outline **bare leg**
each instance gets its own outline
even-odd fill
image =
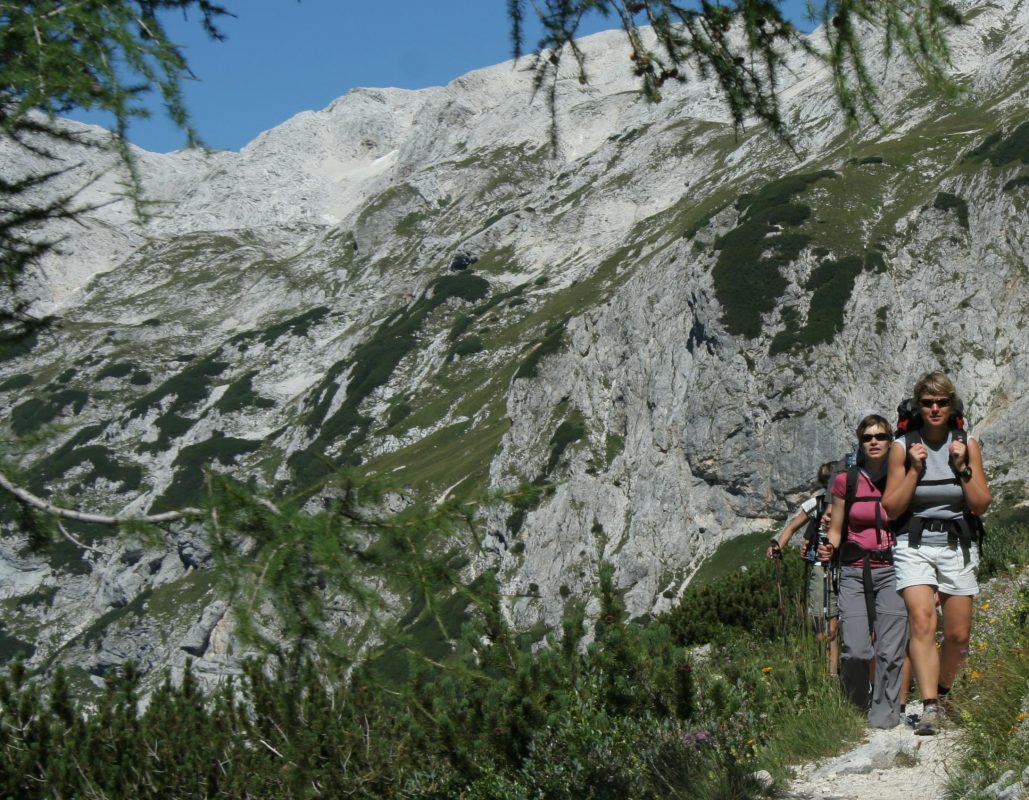
[[[940,685],[947,687],[952,685],[968,651],[971,623],[973,600],[972,596],[959,596],[940,593],[940,600],[943,613],[943,643],[939,658],[940,663],[938,680]]]
[[[935,645],[935,637],[937,620],[933,586],[926,585],[915,585],[903,589],[901,593],[908,611],[910,627],[910,636],[908,648],[913,669],[922,701],[937,699],[937,690],[940,674],[940,661]]]

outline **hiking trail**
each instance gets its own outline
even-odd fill
[[[936,736],[916,736],[908,725],[902,724],[891,730],[867,729],[865,739],[853,749],[841,755],[797,767],[796,776],[788,785],[785,797],[794,800],[905,800],[914,796],[922,800],[942,800],[948,776],[948,763],[952,763],[959,732],[954,726],[944,726]],[[920,703],[911,703],[908,710],[921,713]]]

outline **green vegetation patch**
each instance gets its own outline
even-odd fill
[[[519,367],[515,374],[514,378],[532,378],[537,374],[539,364],[546,356],[561,351],[567,319],[562,319],[547,327],[542,338],[529,354]]]
[[[34,377],[28,374],[15,374],[0,382],[0,391],[12,391],[23,388],[33,383]]]
[[[78,638],[84,646],[100,644],[109,628],[131,615],[140,620],[146,618],[146,603],[153,590],[145,589],[128,603],[122,606],[114,608],[100,617],[81,634]]]
[[[812,294],[806,323],[799,327],[797,312],[793,309],[784,310],[783,317],[785,328],[774,337],[769,350],[770,356],[799,347],[812,347],[818,344],[831,342],[837,333],[842,330],[846,309],[857,277],[865,267],[865,261],[855,255],[835,261],[823,261],[812,273],[806,287]]]
[[[810,241],[809,235],[782,229],[801,225],[811,216],[810,206],[792,201],[794,197],[822,179],[838,176],[833,170],[823,170],[816,173],[793,175],[769,183],[753,194],[741,196],[736,206],[743,212],[736,227],[715,242],[718,257],[712,273],[717,297],[723,308],[722,321],[731,333],[753,338],[760,334],[761,315],[772,310],[787,284],[781,269],[796,259]]]
[[[234,466],[238,457],[257,450],[261,445],[260,441],[225,436],[221,431],[215,431],[210,439],[182,448],[173,463],[175,475],[168,488],[151,506],[152,513],[183,508],[197,502],[203,496],[205,481],[204,468],[216,461],[224,467]]]
[[[361,211],[357,221],[357,225],[364,225],[373,217],[393,207],[399,207],[410,202],[422,199],[420,193],[413,187],[407,184],[398,184],[385,190]]]
[[[38,344],[39,336],[37,329],[28,333],[18,332],[14,333],[0,332],[0,363],[26,355]]]
[[[677,639],[686,645],[710,642],[725,642],[743,633],[770,640],[782,632],[784,625],[801,624],[798,619],[784,617],[791,609],[780,607],[780,588],[788,606],[799,609],[804,590],[805,566],[800,558],[785,558],[775,564],[763,556],[771,535],[768,531],[731,539],[722,545],[701,566],[681,597],[678,607],[661,618],[671,627]]]
[[[113,451],[102,445],[86,445],[101,433],[105,426],[98,424],[83,428],[67,442],[35,463],[29,472],[29,483],[34,492],[43,493],[52,482],[62,477],[73,468],[88,464],[89,469],[80,477],[81,486],[89,486],[100,478],[121,485],[121,490],[127,492],[137,490],[141,484],[142,470],[139,466],[122,463]]]
[[[995,166],[1002,166],[1017,161],[1024,163],[1029,163],[1029,122],[1024,122],[1007,137],[994,144],[987,156],[991,163]]]
[[[982,142],[967,152],[962,159],[964,161],[984,161],[992,149],[1003,137],[1002,132],[996,131],[986,136]]]
[[[550,475],[556,467],[567,448],[573,444],[583,439],[586,435],[586,426],[581,413],[576,410],[560,423],[549,443],[550,449],[547,465],[544,472],[545,475]]]
[[[243,344],[252,339],[256,339],[267,346],[273,345],[278,339],[287,334],[297,337],[308,335],[310,328],[325,318],[329,312],[329,308],[325,306],[318,306],[300,314],[260,330],[249,331],[234,335],[229,341],[234,344]]]
[[[259,370],[251,370],[233,382],[215,404],[215,408],[221,413],[226,414],[241,410],[250,407],[262,409],[274,407],[276,403],[272,400],[258,395],[252,385],[253,378],[258,374]]]
[[[172,411],[159,416],[155,423],[158,433],[157,439],[150,443],[141,443],[140,452],[147,451],[155,454],[168,448],[172,440],[183,436],[195,424],[196,420],[181,416]]]
[[[96,378],[100,380],[107,378],[124,378],[137,369],[136,365],[130,362],[118,362],[106,366],[97,373]]]
[[[1022,175],[1008,181],[1004,184],[1003,189],[1004,192],[1011,192],[1021,187],[1029,186],[1029,175]],[[0,388],[4,388],[1,385]]]
[[[399,364],[417,345],[419,333],[432,312],[453,297],[473,304],[486,296],[490,288],[488,280],[469,272],[447,274],[433,281],[421,298],[409,308],[394,313],[376,331],[371,338],[357,347],[350,359],[336,363],[313,391],[314,405],[302,418],[309,430],[318,432],[316,438],[307,448],[292,455],[288,461],[299,484],[306,485],[329,473],[335,465],[356,464],[356,449],[364,442],[370,421],[359,412],[360,405],[374,391],[388,381]],[[349,369],[349,375],[344,402],[330,417],[328,412],[340,387],[341,376]],[[347,442],[344,451],[335,459],[330,459],[324,454],[339,442]]]
[[[967,203],[960,197],[951,193],[941,191],[937,194],[933,204],[933,208],[941,210],[945,212],[953,210],[957,215],[959,223],[967,230],[969,229]]]
[[[387,427],[394,427],[399,424],[411,414],[413,410],[413,406],[409,402],[401,401],[391,406],[387,416]]]
[[[485,349],[481,338],[477,336],[468,336],[461,339],[454,344],[450,351],[449,358],[466,356],[475,354],[481,352]]]
[[[35,654],[35,649],[33,645],[18,638],[8,633],[6,628],[2,622],[0,622],[0,665],[4,665],[18,657],[25,659],[31,658]]]
[[[160,407],[165,398],[174,397],[165,413],[182,411],[207,398],[210,390],[212,379],[218,376],[230,366],[228,362],[215,360],[216,354],[189,361],[189,366],[161,383],[157,388],[139,398],[128,406],[129,418],[141,417],[151,409]]]
[[[885,334],[888,330],[889,306],[881,306],[876,309],[876,333],[881,336]]]
[[[992,132],[978,145],[966,153],[962,160],[972,162],[982,162],[987,160],[995,167],[1004,166],[1014,162],[1029,163],[1029,122],[1024,122],[1016,128],[1006,137],[999,131]]]
[[[65,389],[52,394],[47,399],[31,398],[16,406],[10,413],[10,427],[16,436],[23,436],[33,432],[52,421],[70,408],[73,414],[78,414],[89,400],[89,395],[83,391],[72,389]]]
[[[608,468],[615,459],[624,452],[625,441],[623,436],[608,432],[605,439],[605,463]]]

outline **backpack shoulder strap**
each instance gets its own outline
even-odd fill
[[[841,547],[848,537],[850,512],[857,495],[857,487],[860,474],[860,468],[857,464],[848,468],[846,474],[846,484],[844,500],[844,513],[841,537]]]

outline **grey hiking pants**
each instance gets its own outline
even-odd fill
[[[870,635],[861,566],[844,566],[841,570],[839,586],[840,629],[842,637],[841,662],[840,670],[845,692],[858,705],[869,706],[869,724],[878,728],[893,728],[900,722],[899,699],[903,664],[909,633],[907,611],[903,600],[897,591],[893,566],[872,569],[872,590],[875,602],[874,640]],[[869,705],[868,700],[868,666],[875,659],[875,673]]]

